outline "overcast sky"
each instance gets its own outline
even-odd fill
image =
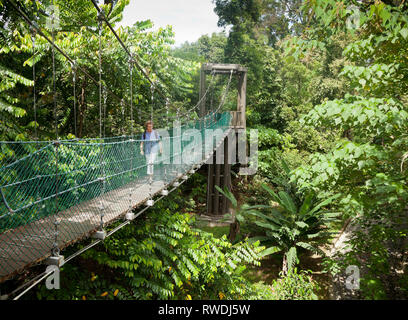
[[[211,0],[130,0],[130,4],[125,8],[123,20],[120,24],[128,26],[135,24],[133,22],[150,19],[154,24],[154,29],[168,25],[172,25],[175,34],[176,45],[180,45],[186,41],[193,42],[197,40],[202,34],[210,34],[222,31],[222,28],[217,27],[218,16],[213,12],[214,6]]]

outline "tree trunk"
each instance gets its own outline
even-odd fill
[[[283,262],[282,271],[284,276],[286,276],[288,271],[288,265],[287,260],[286,253],[284,253],[283,258]]]
[[[236,218],[234,222],[230,224],[230,229],[228,238],[230,242],[236,241],[235,240],[237,235],[240,231],[240,225]]]

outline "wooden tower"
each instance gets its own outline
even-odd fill
[[[238,88],[237,107],[236,111],[230,111],[232,116],[232,121],[231,126],[233,130],[214,153],[213,157],[207,165],[208,174],[207,185],[207,216],[216,220],[220,218],[225,214],[230,212],[230,207],[228,199],[221,194],[214,186],[219,186],[223,191],[225,187],[231,191],[231,166],[237,162],[236,148],[232,148],[234,145],[237,146],[237,136],[239,131],[245,131],[246,127],[246,94],[247,70],[245,67],[235,64],[212,64],[208,63],[202,65],[200,79],[200,101],[206,91],[207,74],[223,74],[229,76],[233,71],[233,75],[237,77]],[[206,98],[204,97],[200,105],[200,116],[204,116],[207,112],[206,107]],[[223,161],[217,160],[217,156],[224,160]]]

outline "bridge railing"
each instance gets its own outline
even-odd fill
[[[101,220],[106,223],[123,215],[141,201],[145,201],[152,189],[146,186],[149,182],[147,178],[145,157],[140,154],[141,137],[116,137],[103,139],[88,139],[33,142],[0,142],[1,153],[0,166],[0,278],[26,265],[31,261],[44,258],[45,253],[50,253],[53,240],[54,216],[62,216],[58,241],[58,246],[62,248],[76,239],[82,238],[98,227],[101,212],[105,213]],[[203,159],[202,152],[197,152],[189,156],[189,162],[185,162],[181,156],[185,151],[194,150],[199,151],[201,146],[191,145],[198,142],[181,140],[181,148],[175,148],[176,140],[190,129],[197,129],[203,136],[206,129],[219,129],[225,132],[230,126],[232,116],[228,113],[209,115],[211,116],[184,125],[178,130],[171,128],[168,136],[162,139],[164,150],[163,156],[157,160],[154,166],[154,180],[163,187],[187,172],[195,164],[201,163]],[[136,189],[144,184],[145,188]],[[205,151],[211,153],[210,149]]]

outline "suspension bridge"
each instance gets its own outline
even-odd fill
[[[146,175],[146,158],[140,152],[142,138],[134,134],[116,137],[104,137],[100,125],[100,136],[95,138],[64,140],[58,138],[58,126],[56,126],[56,139],[52,141],[0,141],[1,156],[0,161],[0,284],[21,274],[32,266],[39,264],[61,266],[131,222],[161,199],[177,188],[202,166],[206,166],[208,174],[207,197],[207,218],[217,218],[230,211],[228,201],[215,187],[231,188],[231,164],[235,163],[230,151],[237,143],[237,131],[245,129],[245,115],[246,67],[230,64],[203,64],[201,71],[199,102],[183,114],[177,114],[177,118],[185,120],[180,125],[171,127],[171,117],[165,118],[169,125],[159,130],[164,150],[154,163],[154,175]],[[102,23],[106,23],[130,57],[130,109],[133,113],[132,82],[132,72],[135,66],[151,85],[153,106],[153,91],[165,97],[167,107],[169,99],[150,78],[111,26],[96,2],[92,0],[98,14],[99,36]],[[54,35],[50,38],[33,22],[25,14],[16,3],[11,2],[15,9],[33,29],[37,36],[42,36],[50,43],[54,57],[57,51],[66,58],[76,72],[83,72],[69,56],[55,44]],[[217,106],[211,109],[207,108],[206,100],[213,86],[214,75],[229,75],[228,82]],[[237,111],[222,111],[234,75],[238,84]],[[96,239],[71,256],[64,258],[62,252],[69,246],[87,238]],[[25,292],[47,276],[45,272],[13,291],[15,297],[19,291]],[[99,79],[94,80],[99,85],[100,118],[102,114],[103,91],[110,92],[102,83],[102,73],[99,60]],[[117,227],[109,232],[104,231],[107,225],[121,221]],[[53,66],[54,100],[55,105],[55,64]],[[191,119],[190,114],[197,111],[198,119]],[[206,86],[209,73],[212,77],[210,84]],[[222,162],[215,161],[222,154]],[[151,120],[154,115],[151,108]],[[10,298],[13,294],[2,297]]]

